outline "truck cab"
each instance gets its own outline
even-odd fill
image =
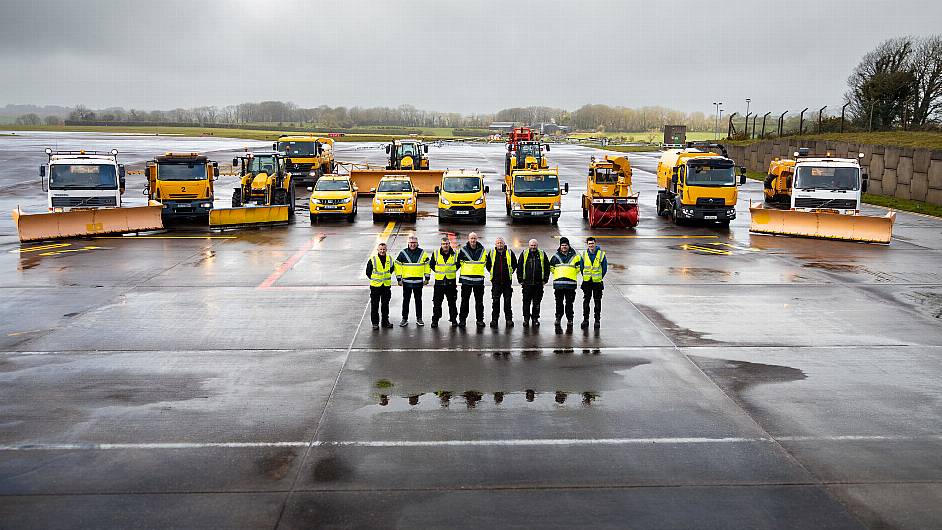
[[[286,171],[292,175],[293,183],[309,185],[315,183],[321,175],[334,173],[333,144],[334,140],[330,138],[317,137],[312,134],[304,135],[297,134],[293,135],[282,135],[272,146],[273,150],[284,153]]]
[[[47,165],[39,167],[43,188],[47,193],[47,207],[49,212],[67,212],[73,210],[120,207],[122,194],[125,188],[125,169],[123,164],[119,164],[117,158],[118,152],[115,148],[109,153],[94,151],[54,151],[48,148],[44,151],[48,157]]]
[[[797,152],[793,172],[790,202],[790,209],[809,212],[816,211],[828,211],[841,214],[859,214],[862,195],[867,190],[868,184],[867,176],[862,170],[857,159],[831,157],[829,153],[825,156],[801,156]]]
[[[736,217],[736,206],[738,195],[738,186],[746,183],[745,168],[737,168],[733,160],[729,158],[723,146],[714,144],[696,147],[688,143],[688,148],[668,150],[660,158],[657,168],[658,189],[657,200],[657,211],[659,216],[669,216],[677,225],[687,221],[704,221],[727,225]]]
[[[452,170],[444,172],[440,186],[435,186],[435,191],[438,195],[438,220],[455,219],[468,219],[482,224],[486,223],[486,195],[489,191],[489,187],[484,185],[484,178],[482,173],[462,170]]]
[[[411,179],[407,176],[387,175],[380,180],[376,187],[369,190],[375,194],[372,203],[372,211],[374,221],[393,216],[400,216],[415,222],[417,215],[417,196],[418,190],[414,187]]]
[[[429,170],[429,161],[427,156],[425,156],[428,152],[428,145],[416,140],[395,140],[386,146],[386,152],[389,156],[386,170]]]
[[[178,153],[168,152],[146,164],[145,173],[147,185],[143,192],[152,200],[163,203],[163,217],[200,217],[207,216],[213,207],[214,193],[213,183],[219,176],[218,163],[208,160],[206,156],[196,153]]]
[[[561,211],[561,196],[569,192],[568,182],[564,186],[560,185],[557,167],[552,169],[532,169],[512,170],[505,180],[502,189],[505,194],[506,210],[512,221],[524,218],[549,218],[552,224],[557,224]]]

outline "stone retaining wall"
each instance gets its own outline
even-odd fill
[[[815,154],[831,153],[835,156],[855,158],[862,152],[861,165],[868,170],[870,182],[870,193],[928,202],[937,205],[942,205],[942,151],[938,150],[892,147],[833,141],[785,139],[764,141],[746,146],[727,145],[729,156],[739,164],[744,165],[751,171],[766,172],[773,157],[792,157],[799,147],[807,147]]]

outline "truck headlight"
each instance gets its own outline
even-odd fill
[[[373,203],[375,205],[381,205],[382,203],[382,202],[379,198],[375,197],[374,196]]]
[[[310,171],[309,174],[309,176],[313,177],[317,176],[317,172],[315,171]]]
[[[409,198],[404,202],[407,204],[413,204],[414,200],[413,198]]]
[[[513,210],[518,210],[522,209],[522,207],[520,203],[516,202],[512,202],[511,205]]]
[[[735,209],[733,208],[729,208],[727,211],[727,216],[729,217],[733,217],[735,214]]]
[[[693,215],[693,209],[689,208],[682,208],[681,210],[683,215],[688,217]]]
[[[559,210],[560,208],[560,203],[558,202],[556,202],[552,204],[551,208],[554,210]]]
[[[321,202],[319,199],[313,198],[311,199],[311,203],[317,205],[321,204]]]
[[[345,198],[339,201],[339,204],[346,204],[350,202],[351,202],[351,198],[347,197],[349,198]]]
[[[201,207],[206,208],[210,208],[212,206],[211,203],[203,203],[202,202]]]
[[[443,205],[450,205],[450,201],[443,197],[441,197],[440,200]]]
[[[481,197],[474,201],[474,205],[480,205],[484,203],[484,199],[485,198]]]

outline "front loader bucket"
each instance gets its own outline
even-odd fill
[[[751,219],[750,232],[806,237],[882,243],[889,243],[892,236],[892,230],[896,215],[895,211],[890,211],[884,216],[846,215],[824,212],[809,212],[768,208],[760,204],[750,206]]]
[[[413,185],[418,191],[418,195],[429,196],[436,196],[435,187],[440,185],[445,170],[396,170],[374,169],[351,169],[350,174],[351,181],[357,186],[359,195],[370,196],[375,193],[369,190],[377,187],[380,180],[386,176],[407,176],[411,178]]]
[[[252,206],[232,208],[214,208],[210,210],[209,221],[210,227],[223,228],[231,228],[261,225],[287,224],[289,219],[288,204],[278,206]]]
[[[94,235],[137,232],[163,229],[161,214],[163,206],[160,202],[150,201],[148,206],[141,206],[79,210],[30,214],[24,213],[18,208],[13,211],[13,218],[17,228],[20,241],[24,242]]]

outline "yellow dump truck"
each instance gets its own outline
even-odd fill
[[[632,191],[632,172],[628,157],[607,155],[602,159],[591,158],[588,171],[586,192],[582,197],[582,208],[583,218],[588,220],[590,228],[605,227],[614,227],[618,228],[635,227],[639,221],[638,202],[639,194]]]
[[[361,165],[350,169],[350,177],[364,195],[373,194],[372,190],[377,188],[381,180],[388,176],[408,177],[420,195],[435,195],[434,188],[439,184],[444,173],[444,170],[430,170],[429,165],[429,160],[426,155],[428,151],[428,145],[416,140],[403,139],[394,141],[384,147],[388,156],[386,168],[379,168]]]
[[[330,138],[318,137],[312,134],[290,134],[280,136],[273,146],[273,150],[284,153],[286,172],[290,174],[295,185],[309,185],[314,183],[321,175],[334,173],[335,165],[333,151],[334,140]]]
[[[77,236],[135,232],[159,229],[163,228],[160,203],[151,201],[145,206],[125,206],[122,202],[122,196],[125,190],[125,166],[118,163],[116,148],[107,153],[87,150],[71,151],[56,151],[46,148],[48,162],[39,169],[43,189],[47,194],[47,213],[25,213],[18,206],[13,212],[13,218],[17,228],[20,241],[34,241]]]
[[[867,176],[858,159],[834,157],[830,153],[815,155],[803,148],[794,154],[794,159],[773,159],[763,187],[767,207],[760,204],[751,206],[750,232],[883,243],[890,243],[896,213],[891,211],[883,216],[867,216],[860,213],[861,198],[868,186]]]
[[[178,218],[207,217],[213,207],[214,195],[214,182],[219,176],[218,162],[208,160],[206,156],[194,152],[188,153],[167,152],[163,156],[158,156],[146,164],[145,173],[147,184],[144,193],[150,200],[162,202],[163,208],[162,213],[165,218]]]
[[[670,217],[677,225],[689,221],[703,221],[725,225],[735,218],[738,193],[737,185],[743,185],[746,179],[744,167],[737,168],[722,145],[688,143],[687,148],[664,151],[658,163],[657,170],[658,194],[657,192],[657,215]]]
[[[291,175],[286,172],[283,154],[276,151],[247,152],[244,156],[233,158],[233,168],[239,168],[239,185],[234,189],[232,197],[232,208],[214,208],[210,213],[210,227],[229,227],[285,223],[294,218],[295,190]]]

